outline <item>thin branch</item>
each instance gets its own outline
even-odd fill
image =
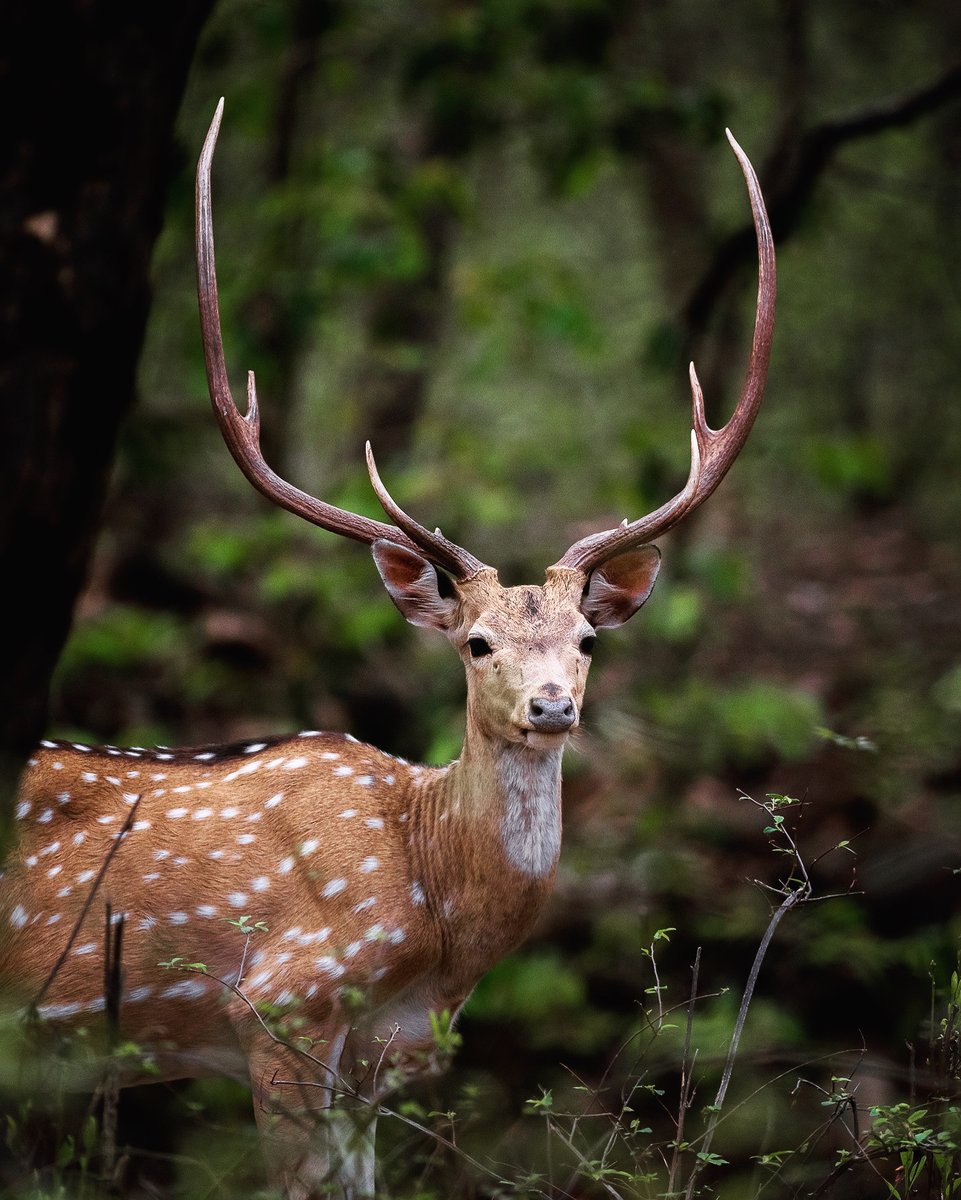
[[[694,1062],[691,1056],[694,1010],[697,991],[701,954],[700,945],[697,949],[692,971],[692,979],[690,997],[688,1002],[687,1019],[681,1064],[681,1078],[678,1113],[672,1157],[669,1170],[668,1193],[672,1194],[675,1190],[675,1184],[680,1164],[680,1147],[682,1142],[686,1117],[690,1104]]]
[[[33,1001],[28,1012],[35,1016],[42,1000],[61,969],[75,941],[109,867],[122,842],[132,827],[142,796],[138,794],[132,802],[126,818],[107,853],[61,953]]]

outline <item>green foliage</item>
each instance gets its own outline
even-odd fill
[[[58,679],[63,680],[97,668],[117,670],[145,666],[163,667],[180,649],[184,631],[181,622],[173,615],[125,606],[116,606],[102,612],[99,616],[82,624],[69,641],[58,667]]]
[[[467,1011],[471,1019],[485,1021],[521,1020],[527,1025],[529,1036],[538,1044],[557,1042],[580,1044],[585,1037],[590,1038],[590,1031],[570,1028],[571,1017],[584,1017],[585,1001],[583,978],[556,953],[514,957],[499,964],[484,978],[472,994]]]
[[[880,436],[869,434],[857,435],[835,435],[831,438],[812,439],[808,446],[810,464],[824,488],[856,499],[860,497],[881,501],[889,496],[894,482],[894,474],[890,450]]]
[[[737,687],[713,687],[699,680],[691,680],[682,688],[650,697],[649,709],[654,719],[671,732],[700,765],[711,768],[729,760],[742,765],[758,761],[773,752],[784,758],[803,758],[810,750],[815,731],[823,722],[823,713],[817,698],[807,692],[765,681],[749,682]]]

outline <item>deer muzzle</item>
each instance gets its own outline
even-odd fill
[[[529,703],[527,716],[530,729],[540,733],[563,733],[573,728],[577,721],[577,711],[574,703],[570,696],[550,697],[533,697]]]

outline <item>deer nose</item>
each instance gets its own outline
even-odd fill
[[[553,733],[564,732],[572,728],[576,720],[576,712],[572,699],[566,696],[558,698],[536,697],[529,702],[528,717],[532,729],[538,732]]]

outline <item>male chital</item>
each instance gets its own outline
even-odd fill
[[[254,378],[249,375],[247,416],[236,409],[227,382],[217,303],[209,176],[222,105],[207,136],[197,175],[198,290],[208,379],[215,412],[230,451],[249,480],[272,501],[324,528],[369,544],[384,585],[407,621],[443,632],[464,662],[467,680],[466,735],[461,757],[446,768],[419,767],[341,734],[315,732],[189,750],[125,749],[45,741],[27,771],[16,806],[21,836],[0,895],[0,968],[40,1020],[89,1025],[104,1012],[102,905],[86,905],[95,886],[124,928],[118,1030],[150,1051],[167,1079],[222,1072],[249,1073],[274,1183],[296,1196],[373,1194],[372,1113],[389,1077],[424,1066],[431,1054],[433,1014],[456,1013],[480,977],[529,933],[551,887],[560,848],[560,786],[562,747],[579,718],[596,628],[620,626],[648,599],[660,557],[649,543],[695,509],[716,487],[744,444],[761,402],[773,331],[775,268],[771,235],[755,173],[743,152],[730,140],[746,180],[759,244],[760,283],[752,353],[737,411],[720,432],[709,429],[693,367],[692,464],[685,489],[652,514],[578,541],[547,571],[544,586],[501,587],[495,570],[410,518],[386,493],[367,448],[372,484],[393,525],[354,515],[300,492],[274,474],[260,455]],[[259,1014],[262,1005],[296,1012],[309,1054],[276,1040]],[[354,1119],[348,1129],[328,1111],[346,1097]],[[177,973],[168,967],[175,958],[207,969]],[[231,920],[262,924],[249,939]]]

